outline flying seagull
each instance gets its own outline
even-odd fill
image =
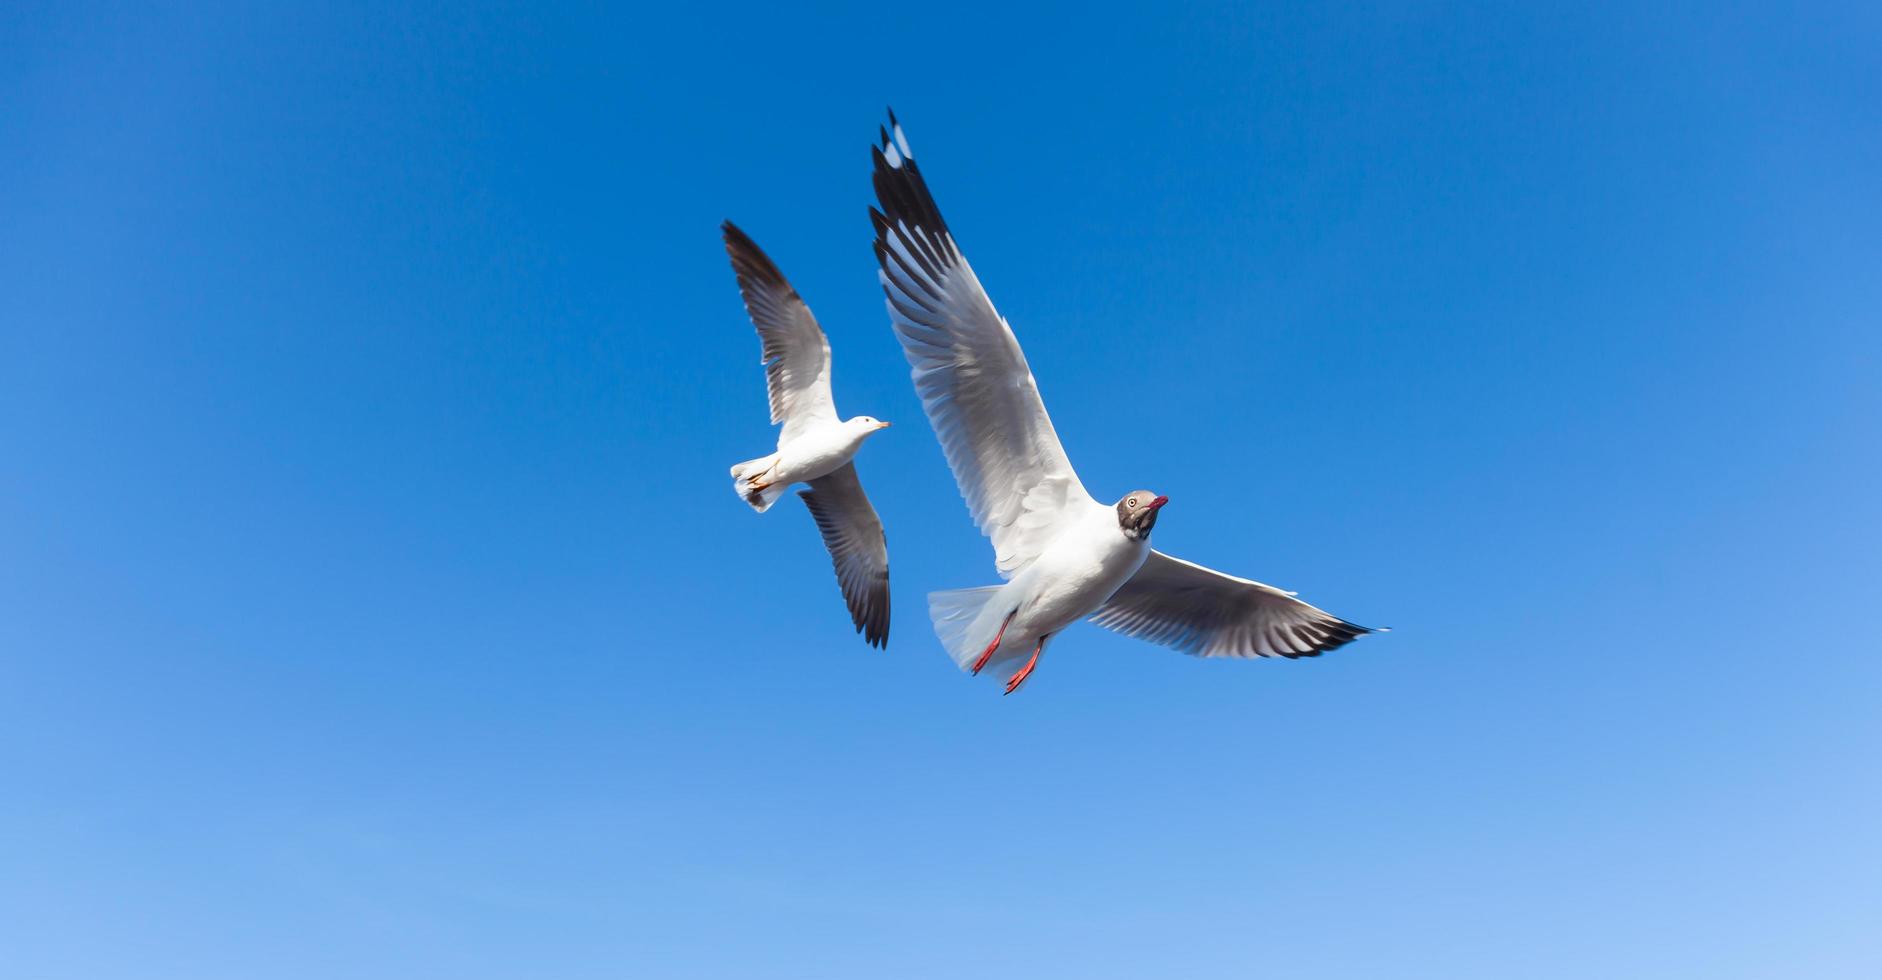
[[[763,514],[793,483],[806,482],[810,489],[799,492],[815,520],[832,560],[853,624],[871,646],[886,647],[890,616],[887,549],[881,521],[861,486],[852,459],[868,436],[891,425],[866,415],[839,421],[830,391],[831,357],[828,341],[810,310],[771,260],[746,234],[729,221],[722,225],[724,241],[749,316],[761,339],[773,425],[783,423],[775,453],[731,466],[735,492],[756,511]]]
[[[1009,695],[1031,676],[1047,643],[1066,627],[1084,617],[1110,629],[1202,657],[1307,657],[1335,649],[1373,630],[1349,623],[1265,584],[1224,574],[1151,549],[1149,539],[1168,498],[1145,489],[1129,492],[1108,505],[1088,494],[1062,448],[1015,335],[989,299],[938,210],[893,113],[873,153],[875,251],[889,314],[912,370],[912,378],[969,510],[994,547],[996,567],[1005,585],[930,593],[930,612],[938,637],[961,669],[1003,677]]]

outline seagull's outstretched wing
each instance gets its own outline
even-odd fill
[[[1121,633],[1203,657],[1311,657],[1336,648],[1375,630],[1349,623],[1293,597],[1289,593],[1261,583],[1230,576],[1153,550],[1140,570],[1090,618],[1094,623]]]
[[[880,519],[864,492],[852,462],[809,484],[811,489],[799,492],[813,515],[834,564],[835,572],[855,626],[871,646],[886,647],[890,616],[890,602],[886,540]]]
[[[766,368],[772,423],[784,423],[780,442],[786,442],[812,423],[837,420],[830,387],[831,357],[828,342],[808,307],[771,260],[746,234],[729,221],[722,223],[724,241],[749,316],[762,340],[762,360]]]
[[[1021,348],[967,263],[940,214],[893,114],[873,152],[875,189],[880,209],[870,209],[876,232],[875,248],[889,313],[910,364],[915,385],[965,499],[979,527],[994,543],[998,571],[1008,579],[1032,561],[1055,531],[1055,519],[1070,502],[1091,499],[1074,472],[1048,416]]]

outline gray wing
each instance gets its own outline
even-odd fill
[[[880,519],[864,492],[852,462],[809,484],[810,490],[798,491],[814,517],[833,562],[835,572],[855,627],[873,647],[885,648],[889,632],[890,604],[886,539]]]
[[[722,223],[724,242],[749,316],[762,340],[762,358],[766,369],[772,424],[783,423],[780,444],[815,422],[837,420],[830,387],[831,359],[829,344],[812,313],[772,261],[746,234],[729,221]]]
[[[941,217],[893,115],[893,138],[886,129],[873,153],[875,189],[881,209],[871,208],[879,273],[893,326],[907,356],[917,391],[972,515],[994,545],[998,570],[1008,578],[1029,564],[1057,531],[1056,519],[1069,504],[1090,498],[1071,465],[1051,423],[1022,350],[1005,320],[998,314]]]
[[[1153,550],[1141,569],[1090,619],[1100,626],[1200,657],[1311,657],[1339,647],[1376,630],[1349,623],[1293,597],[1289,593],[1261,583],[1230,576]]]

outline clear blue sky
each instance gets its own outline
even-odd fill
[[[631,977],[1873,977],[1881,973],[1882,492],[1882,42],[1875,6],[1387,7],[1382,10],[904,5],[393,12],[385,4],[119,6],[26,2],[0,10],[0,973],[25,978]],[[956,673],[925,624],[923,593],[995,579],[922,416],[873,279],[867,147],[892,103],[972,261],[1024,343],[1070,454],[1100,497],[1146,484],[1174,498],[1156,535],[1163,549],[1284,586],[1357,621],[1396,629],[1314,662],[1201,662],[1084,626],[1066,634],[1021,697]],[[834,340],[838,408],[899,421],[859,463],[890,532],[896,618],[886,653],[853,637],[812,523],[795,500],[757,518],[728,491],[727,465],[770,449],[760,367],[715,229],[738,220],[795,279]],[[1155,422],[1113,439],[1126,410]]]

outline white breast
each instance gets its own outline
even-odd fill
[[[1010,584],[1028,600],[1019,617],[1027,622],[1029,634],[1055,632],[1093,613],[1144,564],[1150,550],[1147,540],[1128,538],[1119,527],[1114,508],[1096,504],[1081,508],[1035,562]]]
[[[826,475],[847,463],[854,457],[867,433],[852,429],[840,423],[830,423],[807,428],[788,442],[779,442],[780,463],[772,482],[808,482]]]

